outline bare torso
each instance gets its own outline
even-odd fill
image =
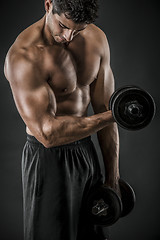
[[[101,57],[100,45],[98,37],[100,29],[92,24],[88,25],[86,29],[78,35],[75,38],[69,45],[61,44],[57,44],[51,45],[46,42],[43,36],[44,18],[32,25],[20,34],[12,47],[12,51],[21,53],[34,64],[40,73],[47,85],[50,101],[50,108],[54,107],[53,101],[56,101],[56,109],[52,109],[56,112],[56,116],[70,115],[79,117],[86,116],[89,103],[90,103],[90,85],[97,77],[100,65]],[[27,127],[27,132],[32,135],[32,133]]]
[[[83,138],[97,132],[106,168],[106,183],[115,188],[115,181],[119,180],[118,165],[118,157],[119,141],[117,128],[114,122],[111,111],[108,111],[108,104],[110,97],[114,90],[114,80],[110,64],[110,56],[108,43],[105,35],[99,28],[92,24],[88,25],[83,31],[76,35],[69,45],[51,43],[44,33],[45,23],[45,16],[40,20],[22,32],[11,47],[6,58],[4,72],[10,84],[15,102],[18,110],[27,127],[27,133],[32,135],[47,148],[63,145]],[[87,116],[87,112],[90,101],[91,101],[95,115]]]

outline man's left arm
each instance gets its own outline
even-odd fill
[[[103,158],[105,170],[105,184],[108,186],[113,188],[119,192],[119,188],[118,181],[120,176],[119,175],[119,135],[117,125],[116,123],[113,123],[96,133],[97,135]],[[97,113],[104,112],[108,110],[109,100],[111,96],[114,91],[114,79],[112,71],[110,65],[110,55],[109,46],[105,35],[103,33],[102,38],[102,43],[101,47],[103,48],[100,67],[97,78],[91,85],[91,101],[93,108],[94,112]]]

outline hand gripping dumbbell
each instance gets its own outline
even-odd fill
[[[113,111],[112,112],[114,118],[118,125],[128,130],[138,130],[143,128],[147,126],[152,120],[155,114],[155,103],[151,95],[147,92],[140,88],[136,86],[125,86],[116,90],[112,95],[109,102],[109,109]]]
[[[119,181],[121,196],[120,198],[117,193],[111,188],[109,188],[105,186],[95,187],[89,195],[87,202],[87,214],[90,220],[94,225],[101,226],[110,226],[114,224],[121,217],[123,217],[127,215],[131,212],[134,207],[136,199],[135,194],[133,189],[128,183],[121,179]]]

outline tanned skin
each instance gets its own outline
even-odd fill
[[[5,62],[5,75],[9,82],[11,87],[16,105],[19,112],[26,125],[26,130],[28,134],[32,135],[47,148],[66,144],[83,138],[97,132],[98,138],[104,161],[106,175],[105,184],[115,189],[118,189],[119,169],[118,165],[119,147],[119,139],[117,126],[113,119],[111,111],[107,110],[110,97],[114,90],[114,80],[110,64],[110,55],[108,43],[105,35],[98,27],[93,24],[75,24],[71,19],[67,19],[64,14],[59,15],[52,13],[53,6],[51,0],[45,0],[46,15],[37,22],[26,29],[19,35],[14,43],[9,50]],[[87,117],[87,109],[91,101],[95,114]]]

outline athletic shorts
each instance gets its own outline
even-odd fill
[[[101,185],[103,181],[100,165],[95,149],[90,136],[81,140],[69,144],[56,147],[46,148],[32,136],[27,135],[27,141],[23,149],[22,162],[23,203],[24,209],[24,240],[100,240],[109,239],[108,233],[108,229],[92,225],[88,219],[86,213],[86,206],[87,198],[93,186],[99,184]]]

